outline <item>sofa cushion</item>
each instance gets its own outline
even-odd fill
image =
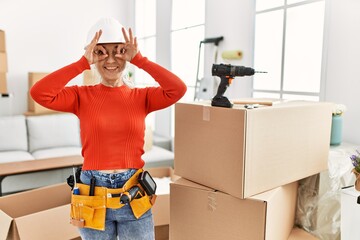
[[[54,158],[66,156],[74,156],[78,155],[81,156],[81,147],[60,147],[58,148],[51,148],[47,149],[39,150],[32,152],[33,157],[36,159]]]
[[[14,116],[8,116],[0,117],[0,151],[13,151],[11,150],[28,151],[27,134],[25,116],[21,115],[16,115]]]
[[[37,150],[58,147],[77,147],[81,146],[80,139],[80,132],[79,121],[77,117],[72,114],[63,113],[59,114],[55,114],[35,116],[31,116],[27,117],[27,121],[29,140],[29,151],[33,152]]]
[[[13,162],[23,161],[28,160],[33,160],[34,158],[29,152],[23,151],[4,151],[0,152],[0,163]]]

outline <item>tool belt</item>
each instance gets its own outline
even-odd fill
[[[105,230],[105,224],[106,208],[117,209],[122,207],[126,204],[120,204],[120,198],[121,194],[125,193],[131,188],[135,186],[141,187],[138,181],[138,177],[141,172],[143,172],[143,169],[139,169],[124,185],[122,188],[113,189],[104,187],[95,187],[94,195],[89,197],[90,186],[85,184],[79,183],[77,184],[80,194],[72,194],[71,200],[70,223],[78,227],[84,227],[99,230]],[[144,195],[140,198],[132,199],[129,203],[135,218],[139,218],[152,207],[155,202],[156,196],[155,194],[150,196],[144,191]]]

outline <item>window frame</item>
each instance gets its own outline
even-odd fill
[[[290,4],[286,4],[288,0],[284,0],[284,4],[281,6],[261,10],[255,12],[255,19],[256,15],[270,12],[280,10],[284,10],[283,17],[283,23],[282,42],[281,65],[281,69],[280,90],[271,90],[252,87],[252,93],[251,93],[254,98],[258,93],[271,94],[277,94],[281,100],[284,95],[303,96],[306,98],[317,98],[317,101],[322,101],[325,97],[325,75],[327,46],[328,18],[327,10],[328,6],[327,1],[323,0],[306,0]],[[316,3],[317,2],[324,2],[324,18],[323,25],[322,42],[322,46],[320,64],[321,67],[320,72],[320,86],[318,92],[311,91],[294,91],[284,90],[284,77],[285,55],[286,37],[287,17],[287,13],[288,9],[301,6],[308,4]],[[254,53],[254,62],[256,58]]]

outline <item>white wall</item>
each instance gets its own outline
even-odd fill
[[[218,50],[219,54],[218,59],[218,63],[229,63],[235,65],[253,66],[253,43],[255,19],[255,1],[251,0],[228,0],[224,1],[212,0],[206,0],[206,19],[205,34],[207,38],[214,37],[223,36],[224,40],[220,42]],[[250,97],[251,95],[252,83],[252,77],[246,77],[242,78],[235,78],[230,86],[225,94],[231,98]],[[205,59],[207,59],[204,64],[205,70],[204,76],[207,77],[211,76],[211,68],[214,58],[214,47],[206,47]],[[230,50],[241,50],[243,53],[243,58],[239,60],[224,61],[221,57],[222,51],[227,51]]]
[[[344,114],[343,135],[343,140],[360,145],[360,108],[359,104],[360,100],[359,96],[360,88],[360,33],[359,29],[360,19],[360,0],[329,0],[329,14],[330,28],[328,34],[328,43],[326,75],[325,96],[325,100],[333,102],[345,104],[348,109]]]
[[[59,0],[53,1],[33,0],[29,1],[23,0],[2,0],[0,3],[0,29],[5,30],[6,36],[6,45],[8,57],[8,91],[14,94],[13,103],[13,114],[21,114],[27,111],[28,77],[28,72],[50,72],[78,60],[82,56],[84,44],[88,30],[95,22],[99,17],[108,16],[116,18],[122,22],[124,26],[128,26],[129,13],[132,13],[125,3],[125,0],[120,1],[116,0],[98,1],[92,0]],[[82,78],[76,78],[75,83],[81,82]]]
[[[97,1],[93,0],[78,0],[74,1],[66,0],[47,1],[37,0],[28,1],[22,0],[1,0],[0,5],[0,29],[5,29],[6,35],[9,67],[8,78],[9,91],[15,94],[14,101],[13,114],[22,113],[27,110],[27,73],[31,71],[49,72],[79,59],[83,53],[84,40],[89,27],[99,16],[112,16],[118,19],[126,26],[133,26],[133,6],[132,1],[118,0]],[[360,144],[360,107],[358,107],[358,93],[360,89],[360,70],[359,66],[360,46],[360,34],[358,27],[360,20],[360,0],[326,0],[328,7],[328,19],[331,25],[326,31],[327,42],[325,55],[327,64],[324,70],[326,82],[324,87],[325,91],[324,100],[344,104],[349,108],[344,117],[344,141]],[[220,43],[219,51],[241,49],[245,55],[242,60],[230,62],[230,64],[252,66],[253,61],[254,9],[254,0],[228,0],[224,1],[206,0],[206,37],[224,36],[224,41]],[[236,78],[226,93],[232,98],[251,96],[252,78]],[[167,51],[168,47],[160,49],[158,55],[160,63],[166,67],[170,66],[169,55],[162,51]],[[205,75],[209,75],[213,58],[211,49],[206,50]],[[163,0],[159,2],[166,4],[168,0]]]

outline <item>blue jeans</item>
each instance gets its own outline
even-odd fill
[[[88,228],[79,228],[80,233],[83,240],[113,240],[117,239],[124,240],[151,240],[155,239],[154,234],[154,226],[151,209],[138,219],[134,217],[132,210],[129,204],[128,204],[118,209],[106,209],[105,231],[101,231]],[[122,173],[108,174],[93,170],[82,171],[80,177],[82,183],[89,185],[91,177],[94,176],[96,180],[96,186],[101,186],[109,188],[121,188],[125,183],[136,171],[136,169],[132,169]]]

